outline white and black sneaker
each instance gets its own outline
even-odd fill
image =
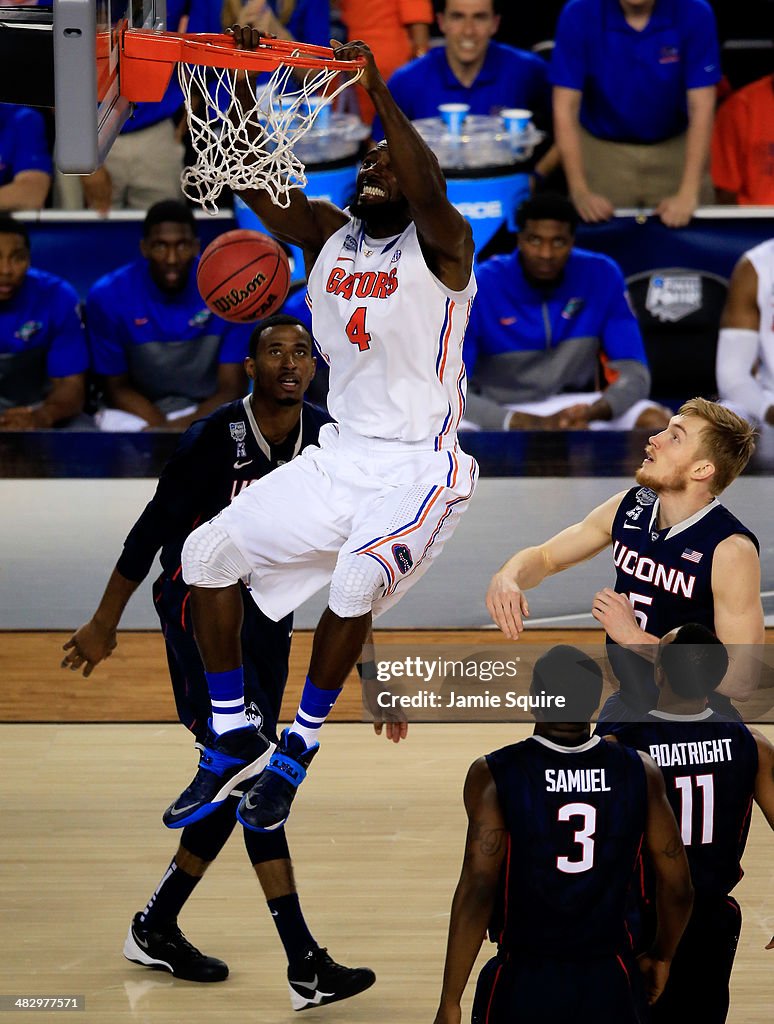
[[[370,968],[350,968],[337,963],[332,959],[325,948],[319,948],[309,951],[301,962],[288,967],[288,981],[292,1007],[297,1011],[324,1005],[349,998],[371,987],[375,981],[375,974]]]
[[[176,924],[161,930],[148,929],[141,922],[141,914],[137,913],[134,918],[127,935],[123,950],[124,956],[132,962],[157,970],[169,971],[174,977],[184,980],[198,982],[216,982],[226,980],[230,971],[225,962],[202,953],[187,940]]]

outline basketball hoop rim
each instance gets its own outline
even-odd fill
[[[137,61],[169,64],[186,63],[248,71],[260,71],[273,70],[284,64],[295,68],[314,69],[326,68],[331,70],[355,72],[364,67],[366,62],[362,57],[352,60],[338,60],[332,48],[286,40],[262,37],[257,48],[253,50],[238,48],[232,34],[190,33],[176,33],[131,28],[127,26],[123,29],[121,43],[121,59],[125,66]]]

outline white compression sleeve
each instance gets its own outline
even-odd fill
[[[748,417],[759,423],[764,417],[769,403],[761,387],[753,376],[753,370],[758,354],[760,339],[758,331],[750,329],[728,327],[721,329],[719,333],[716,361],[716,374],[720,399],[746,411]]]

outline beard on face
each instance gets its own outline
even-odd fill
[[[403,196],[398,200],[391,200],[376,204],[361,203],[358,199],[350,206],[350,212],[368,226],[370,233],[377,232],[384,228],[393,226],[395,222],[409,217],[409,209],[407,200]]]
[[[650,466],[638,468],[635,474],[635,479],[638,484],[649,488],[658,494],[669,493],[680,493],[686,490],[688,481],[677,469],[673,470],[670,476],[663,478],[656,476]]]

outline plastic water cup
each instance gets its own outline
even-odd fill
[[[463,122],[470,109],[469,104],[455,103],[447,103],[439,106],[438,109],[442,119],[446,126],[450,135],[456,136],[460,135]]]
[[[532,116],[532,111],[525,109],[511,108],[501,110],[501,115],[506,129],[509,134],[513,136],[523,136],[527,132]]]
[[[310,115],[315,114],[314,126],[317,130],[324,131],[329,131],[331,127],[331,104],[321,97],[309,97],[307,104]]]

